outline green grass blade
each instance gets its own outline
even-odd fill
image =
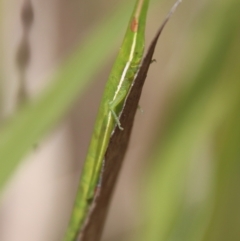
[[[3,60],[4,59],[0,58],[0,124],[2,120],[3,110],[3,73],[2,75],[3,71]],[[3,33],[3,29],[2,24],[3,26],[2,22],[4,14],[3,15],[2,6],[3,4],[1,0],[0,1],[0,23],[1,27],[0,28],[0,33],[2,37]],[[0,55],[3,56],[3,47],[2,38],[0,38]]]
[[[239,124],[240,118],[239,109],[240,105],[236,105],[237,108],[227,117],[218,133],[216,140],[216,187],[214,199],[214,207],[211,221],[204,239],[204,241],[221,241],[228,240],[235,241],[239,240],[240,234],[239,226],[240,224],[240,211],[239,204],[240,200],[239,189],[239,165],[240,153],[239,149],[240,137],[240,129]]]
[[[204,241],[221,241],[228,240],[235,241],[239,240],[240,235],[240,231],[239,227],[240,223],[240,210],[239,206],[240,198],[239,191],[240,171],[239,167],[240,153],[239,142],[240,144],[240,114],[239,109],[240,105],[240,101],[233,106],[235,107],[231,113],[226,116],[222,124],[219,128],[217,134],[214,139],[215,141],[215,164],[216,168],[215,175],[215,194],[213,198],[214,207],[211,221],[204,239]],[[239,82],[240,73],[239,66],[240,57],[239,38],[238,34],[232,53],[233,58],[229,59],[229,67],[225,76],[229,79],[237,78]]]
[[[149,0],[138,0],[136,4],[132,15],[121,47],[111,72],[104,92],[99,111],[96,121],[92,138],[82,173],[78,191],[72,215],[65,239],[67,241],[71,241],[76,239],[87,215],[90,206],[94,197],[94,193],[99,177],[101,168],[104,160],[104,156],[110,139],[111,134],[114,129],[116,123],[110,110],[109,104],[115,100],[115,94],[119,88],[128,90],[130,87],[139,65],[140,65],[144,50],[146,18]],[[121,110],[121,105],[119,102],[119,107],[114,110],[118,117]],[[126,93],[123,99],[127,97],[127,91]],[[125,79],[121,79],[123,75]],[[122,95],[120,96],[122,100]]]

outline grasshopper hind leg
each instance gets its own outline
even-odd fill
[[[123,103],[124,99],[125,99],[126,95],[127,92],[123,91],[119,93],[118,97],[113,100],[114,101],[109,102],[109,108],[116,123],[117,123],[118,127],[120,130],[124,130],[124,129],[121,125],[119,118],[119,114],[115,111],[120,104]]]
[[[120,121],[116,113],[113,108],[110,107],[110,110],[117,124],[119,129],[123,131],[124,129],[121,125]]]

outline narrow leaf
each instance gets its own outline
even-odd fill
[[[112,134],[117,123],[117,128],[124,132],[122,129],[122,124],[119,120],[119,116],[121,112],[127,95],[134,79],[135,75],[138,70],[144,52],[145,32],[146,19],[149,0],[137,0],[129,22],[125,36],[119,52],[114,64],[108,80],[106,84],[102,99],[100,105],[87,155],[82,172],[77,195],[70,222],[65,238],[66,241],[73,240],[77,237],[88,214],[89,208],[97,193],[96,185],[100,185],[101,179],[99,179],[104,160],[104,156]]]
[[[115,128],[114,132],[109,143],[105,157],[105,161],[101,176],[102,182],[101,188],[88,218],[88,222],[82,231],[82,235],[81,240],[88,241],[94,240],[98,240],[101,235],[107,213],[111,199],[112,194],[121,168],[123,161],[128,145],[132,129],[135,114],[138,107],[138,103],[141,95],[142,90],[152,59],[157,42],[162,31],[176,8],[181,1],[178,1],[174,6],[162,24],[152,42],[142,63],[133,85],[126,99],[124,107],[120,117],[120,121],[124,131],[120,130],[119,128]]]

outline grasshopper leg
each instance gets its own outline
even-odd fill
[[[123,91],[119,93],[118,97],[113,100],[114,101],[109,102],[109,108],[117,124],[119,129],[121,130],[125,130],[124,129],[121,125],[119,118],[115,110],[116,110],[116,107],[123,102],[126,96],[127,91]]]

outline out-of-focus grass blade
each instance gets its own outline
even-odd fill
[[[240,85],[239,78],[234,77],[229,79],[225,76],[220,76],[223,72],[227,71],[226,66],[228,59],[229,52],[239,29],[238,18],[239,20],[239,1],[233,0],[219,5],[215,0],[216,8],[214,19],[216,23],[209,41],[211,44],[208,55],[194,54],[192,58],[202,57],[202,63],[197,71],[193,85],[180,96],[175,107],[165,133],[161,140],[162,145],[153,157],[154,163],[149,171],[145,195],[146,211],[146,215],[144,219],[146,228],[143,232],[144,234],[138,240],[160,241],[171,240],[171,234],[182,210],[184,205],[186,184],[188,180],[189,165],[191,160],[191,155],[206,138],[213,133],[227,115],[234,109],[236,104],[239,100],[239,91]],[[191,76],[186,76],[186,78],[194,78]],[[188,240],[183,238],[182,240]]]
[[[1,127],[0,136],[0,190],[8,178],[20,161],[33,146],[56,122],[64,114],[71,104],[83,91],[86,87],[90,79],[93,75],[103,64],[105,59],[110,55],[111,51],[115,45],[115,41],[121,32],[121,30],[127,21],[127,17],[130,12],[129,1],[121,5],[116,12],[113,13],[111,17],[107,18],[106,21],[101,23],[89,36],[88,40],[82,45],[77,48],[73,54],[59,70],[52,85],[38,98],[32,102],[28,103],[9,120]]]
[[[224,107],[227,111],[223,117],[215,120],[215,126],[207,133],[206,131],[206,137],[203,142],[208,148],[212,154],[207,159],[203,156],[197,160],[201,166],[203,162],[203,168],[194,172],[200,177],[193,187],[195,188],[190,195],[185,196],[184,204],[178,215],[178,219],[174,225],[172,237],[176,237],[180,240],[191,241],[199,241],[206,240],[210,241],[219,240],[239,240],[240,235],[239,228],[239,215],[240,209],[238,208],[239,200],[238,190],[239,172],[238,162],[240,154],[239,147],[240,130],[238,126],[239,118],[238,112],[240,104],[240,97],[236,98],[232,105],[228,105],[223,93],[219,98],[223,98],[222,106],[227,105]],[[232,89],[229,93],[239,97],[239,85],[238,81],[240,73],[238,64],[240,60],[240,49],[238,45],[239,34],[235,39],[235,43],[229,48],[229,52],[224,67],[221,71],[221,75],[218,80],[220,84],[225,81],[232,81]],[[203,191],[201,187],[202,182],[205,187],[205,196],[196,202],[195,204],[187,199],[193,199]],[[218,131],[217,140],[217,148],[214,148],[213,141],[216,131]],[[201,150],[197,153],[202,153],[202,146],[197,143],[196,148]],[[187,182],[194,182],[195,176],[190,179],[188,174]],[[203,179],[207,178],[206,173],[211,176],[207,181]],[[234,87],[237,89],[234,94]],[[182,218],[179,214],[183,213]],[[220,99],[218,104],[221,105]],[[230,89],[226,89],[228,92]],[[198,189],[200,184],[200,190]]]
[[[218,161],[217,166],[216,189],[216,194],[214,197],[214,207],[213,216],[204,241],[226,241],[224,240],[238,241],[240,237],[240,231],[239,227],[240,223],[240,210],[239,206],[240,200],[240,192],[239,188],[240,176],[240,169],[239,165],[240,155],[240,150],[239,146],[240,140],[240,129],[239,125],[240,117],[239,111],[240,103],[235,110],[230,114],[228,119],[222,126],[220,132],[217,136],[217,146],[216,153]]]
[[[240,209],[239,205],[240,201],[240,190],[239,186],[240,180],[240,167],[239,163],[240,157],[240,114],[240,102],[238,102],[233,110],[225,119],[219,129],[215,139],[216,173],[216,178],[215,195],[213,199],[214,203],[214,209],[212,218],[206,235],[204,239],[206,241],[223,241],[227,240],[236,241],[240,239]],[[240,59],[239,34],[236,43],[233,49],[231,59],[229,59],[229,67],[227,72],[224,78],[240,80],[240,73],[239,65]],[[240,89],[238,89],[238,90],[240,94]]]
[[[2,95],[3,97],[2,92],[3,94],[2,89],[2,62],[3,60],[4,59],[0,58],[0,124],[2,119],[2,113],[3,115],[2,110],[3,112],[2,104],[3,102]],[[2,0],[0,0],[0,33],[2,37],[3,32],[2,25],[3,12],[2,11]],[[0,55],[3,56],[3,51],[2,38],[0,38]]]

